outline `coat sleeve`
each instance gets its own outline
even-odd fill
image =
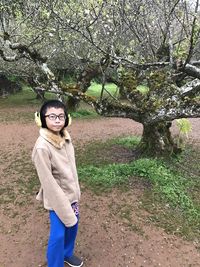
[[[48,151],[45,149],[41,148],[37,148],[33,156],[33,161],[40,181],[44,194],[52,208],[56,213],[62,222],[68,227],[75,225],[77,222],[77,218],[71,206],[71,204],[69,200],[59,185],[54,178],[51,171],[51,164]]]

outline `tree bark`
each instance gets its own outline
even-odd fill
[[[66,104],[68,109],[70,112],[74,112],[77,111],[78,107],[79,107],[80,103],[81,100],[74,97],[68,96],[68,99]]]
[[[175,144],[171,135],[170,128],[172,123],[170,122],[158,122],[160,123],[150,124],[143,124],[143,133],[141,141],[137,149],[137,151],[138,155],[157,156],[167,156],[181,152],[181,149],[176,146],[178,145]]]

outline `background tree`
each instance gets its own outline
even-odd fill
[[[55,19],[54,8],[58,1],[41,1],[35,2],[26,0],[22,3],[19,1],[2,1],[1,6],[0,20],[1,34],[0,39],[1,43],[0,52],[1,57],[4,62],[2,70],[6,73],[10,73],[22,76],[27,80],[36,93],[38,97],[44,98],[44,94],[46,90],[56,93],[60,98],[62,94],[62,90],[68,91],[75,87],[71,85],[63,85],[60,81],[63,73],[68,74],[73,74],[74,78],[77,82],[76,88],[85,92],[90,85],[91,80],[102,72],[102,69],[107,65],[107,61],[103,62],[98,60],[92,61],[88,55],[92,52],[82,43],[72,33],[62,29]],[[75,109],[78,105],[80,101],[77,97],[73,97],[73,94],[68,93],[69,98],[68,105],[71,109]],[[61,13],[62,4],[58,9]]]
[[[60,88],[57,83],[61,70],[65,69],[71,72],[75,70],[76,61],[72,59],[72,55],[63,48],[63,42],[56,27],[52,22],[51,10],[48,10],[45,1],[30,1],[2,1],[0,5],[0,26],[1,30],[0,39],[0,54],[3,61],[1,70],[6,73],[11,73],[25,78],[31,85],[35,92],[41,92],[46,89],[53,91],[60,95]],[[61,37],[64,39],[66,36]]]

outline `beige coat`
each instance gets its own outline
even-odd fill
[[[79,201],[80,197],[80,190],[75,162],[74,149],[68,132],[64,128],[64,136],[62,137],[54,134],[47,129],[41,127],[40,131],[40,135],[36,142],[32,154],[32,159],[36,169],[41,185],[39,192],[36,198],[38,200],[42,200],[45,208],[48,210],[54,210],[63,223],[68,227],[76,224],[77,219],[71,206],[72,203]]]

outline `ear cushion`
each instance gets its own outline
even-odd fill
[[[40,117],[40,113],[36,112],[35,111],[34,117],[35,115],[35,122],[38,127],[41,127],[42,125]]]

